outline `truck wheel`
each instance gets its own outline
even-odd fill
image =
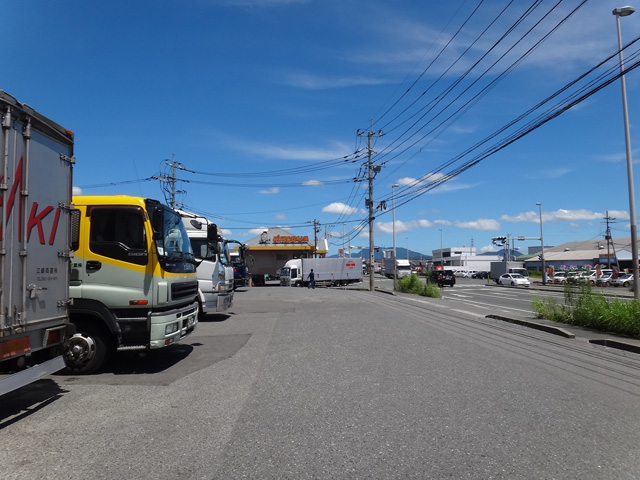
[[[70,338],[65,353],[65,359],[66,367],[64,372],[68,374],[90,374],[95,372],[105,365],[109,358],[111,353],[111,341],[104,329],[91,325],[77,325],[76,328],[77,333]]]

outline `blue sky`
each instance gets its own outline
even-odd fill
[[[545,2],[523,17],[534,2],[482,1],[221,0],[105,2],[35,0],[3,4],[4,45],[0,88],[76,133],[74,184],[85,194],[128,194],[168,199],[157,177],[172,175],[167,162],[179,163],[176,201],[186,209],[208,216],[236,240],[250,239],[266,227],[281,226],[296,235],[312,235],[314,219],[329,237],[331,254],[343,245],[343,230],[355,246],[368,246],[366,187],[365,174],[367,130],[385,135],[373,138],[373,163],[382,167],[374,180],[374,205],[386,202],[387,210],[376,211],[374,244],[392,246],[392,184],[395,188],[397,246],[428,254],[441,246],[475,246],[478,251],[492,250],[491,237],[503,235],[540,237],[538,201],[542,206],[545,245],[555,245],[574,240],[603,240],[605,212],[617,220],[611,225],[613,237],[629,237],[629,203],[619,79],[601,89],[544,125],[492,154],[489,147],[500,146],[522,123],[505,132],[503,127],[617,51],[616,22],[611,10],[624,4],[606,0]],[[627,75],[633,157],[639,157],[640,77],[635,69]],[[640,36],[640,12],[621,20],[623,44]],[[552,113],[584,80],[544,107]],[[596,72],[600,73],[618,65],[616,56]],[[523,250],[540,242],[529,240],[516,243]],[[538,111],[524,117],[525,123],[542,117]],[[627,48],[625,58],[632,59],[638,45]],[[582,2],[581,8],[559,25]]]

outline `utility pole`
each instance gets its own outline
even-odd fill
[[[606,223],[606,228],[605,239],[607,242],[607,256],[608,260],[607,264],[609,269],[611,268],[611,262],[610,245],[613,250],[613,257],[616,258],[616,263],[619,269],[619,265],[617,261],[617,257],[614,244],[612,238],[610,228],[610,223],[615,223],[616,218],[610,217],[608,211],[606,211],[606,215],[604,219]]]
[[[156,179],[169,184],[170,188],[170,201],[169,201],[171,208],[175,210],[176,206],[176,193],[187,193],[183,190],[176,190],[176,170],[185,170],[181,164],[174,161],[172,155],[172,160],[170,163],[168,159],[164,159],[167,166],[171,167],[171,171],[172,173],[170,177],[163,175],[156,175],[151,177],[152,179]]]
[[[319,227],[317,226],[321,223],[317,220],[315,219],[313,220],[314,230],[314,251],[313,258],[317,258],[317,234],[319,231]]]
[[[369,215],[369,261],[370,291],[374,291],[374,241],[373,224],[374,220],[373,181],[375,174],[381,170],[381,166],[374,166],[372,162],[372,137],[382,137],[383,135],[380,130],[376,135],[371,130],[365,134],[358,129],[357,135],[362,137],[367,136],[368,140],[368,153],[367,170],[368,188],[369,196],[366,202],[368,207]]]

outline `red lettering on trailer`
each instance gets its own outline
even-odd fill
[[[355,267],[355,263],[346,263],[346,266],[349,267]]]
[[[33,226],[37,227],[38,232],[38,236],[40,244],[45,244],[44,232],[42,226],[42,219],[47,216],[50,212],[54,210],[53,207],[49,206],[45,207],[41,213],[36,215],[38,207],[38,203],[34,202],[32,206],[30,214],[27,225],[27,241],[29,240]]]
[[[31,230],[36,226],[38,230],[38,237],[40,244],[45,245],[45,239],[42,222],[45,217],[54,210],[54,206],[46,206],[38,215],[38,202],[32,204],[30,215],[27,224],[27,242],[30,237]],[[7,222],[8,224],[18,194],[22,189],[24,179],[23,162],[23,157],[21,157],[18,164],[15,172],[14,179],[7,201]],[[60,209],[57,208],[49,236],[48,241],[49,245],[53,245],[57,232],[60,214]],[[18,202],[18,222],[17,235],[18,241],[22,241],[22,202]],[[0,240],[4,238],[4,225],[0,225]],[[0,181],[5,181],[4,177],[0,176]],[[0,207],[2,204],[2,199],[0,196]]]

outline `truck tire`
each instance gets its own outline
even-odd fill
[[[70,374],[88,374],[95,373],[106,364],[111,355],[111,338],[104,328],[88,324],[76,325],[76,334],[70,338],[65,353],[65,359],[66,367],[63,373]]]

